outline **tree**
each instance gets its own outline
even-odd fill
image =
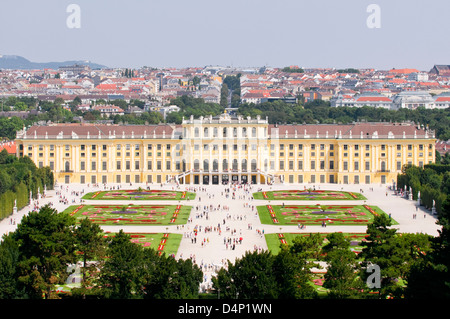
[[[145,292],[144,298],[149,299],[193,299],[198,297],[199,286],[202,280],[202,271],[197,265],[193,264],[191,259],[184,260],[182,259],[176,260],[171,256],[161,255],[156,251],[152,249],[144,249],[144,258],[145,268],[147,272],[145,276],[146,282],[144,286]]]
[[[13,141],[16,137],[16,132],[20,130],[24,127],[24,121],[18,117],[14,116],[10,118],[4,117],[0,117],[0,138],[5,137]]]
[[[275,276],[272,270],[272,266],[274,259],[270,252],[266,251],[260,253],[247,251],[243,257],[236,259],[234,265],[229,262],[227,271],[223,268],[219,271],[217,276],[212,279],[214,289],[219,293],[221,298],[228,299],[252,299],[277,298],[277,294],[278,288]]]
[[[228,87],[226,83],[223,83],[222,85],[220,99],[220,105],[224,108],[226,108],[228,105],[228,96],[229,92]]]
[[[364,259],[361,263],[362,268],[361,275],[362,279],[366,281],[368,277],[368,267],[371,265],[378,265],[380,268],[380,275],[381,287],[379,290],[380,298],[391,296],[400,296],[403,292],[400,284],[398,280],[407,273],[406,271],[408,268],[404,261],[407,257],[407,252],[402,246],[401,241],[396,234],[396,229],[389,228],[391,225],[391,220],[386,214],[376,215],[371,224],[368,225],[367,230],[368,235],[363,243],[363,248],[360,257]]]
[[[106,242],[103,236],[103,232],[99,225],[92,223],[88,218],[84,218],[86,219],[81,220],[80,225],[75,229],[74,233],[76,240],[75,244],[78,250],[82,255],[83,260],[82,275],[82,285],[84,288],[92,283],[86,281],[86,271],[94,271],[96,267],[99,267],[99,262],[101,265],[101,259],[105,254]],[[92,266],[87,266],[87,261],[97,261],[96,263],[91,265]]]
[[[312,279],[312,275],[311,271],[312,265],[307,259],[300,257],[300,255],[295,253],[285,245],[282,244],[280,252],[275,257],[273,268],[274,273],[278,287],[278,298],[283,299],[308,299],[317,297],[317,293],[313,286],[310,283]]]
[[[142,298],[143,292],[143,286],[145,278],[145,273],[143,265],[143,247],[130,241],[131,237],[120,230],[112,239],[107,250],[107,258],[101,270],[100,279],[100,284],[103,288],[103,293],[106,298],[117,299],[131,299]]]
[[[344,236],[342,233],[332,233],[327,236],[329,242],[322,248],[322,253],[326,255],[325,260],[328,265],[326,274],[324,276],[325,281],[323,287],[330,289],[328,297],[334,299],[345,299],[354,298],[358,295],[358,291],[363,287],[362,283],[358,276],[359,263],[356,260],[356,254],[349,249],[350,245],[349,241]]]
[[[73,231],[75,219],[69,215],[64,213],[59,213],[48,205],[45,205],[38,212],[34,211],[23,217],[12,238],[18,242],[20,256],[18,266],[18,278],[20,283],[24,288],[30,298],[52,298],[56,297],[52,292],[56,284],[62,284],[68,276],[66,267],[76,261]]]
[[[419,258],[412,265],[407,277],[408,284],[404,294],[408,298],[419,298],[448,299],[450,296],[450,273],[449,269],[450,261],[450,201],[447,199],[442,206],[442,212],[439,217],[438,223],[442,226],[438,237],[434,237],[431,241],[431,250],[418,254]]]
[[[275,258],[274,271],[278,283],[280,298],[294,298],[299,299],[314,298],[317,296],[317,292],[310,283],[312,280],[312,268],[316,267],[320,268],[319,264],[315,261],[318,259],[323,240],[319,233],[315,233],[308,236],[296,236],[289,247],[282,245],[282,249]]]
[[[16,298],[23,297],[22,293],[19,290],[17,278],[17,266],[19,259],[19,248],[17,242],[13,239],[11,234],[7,235],[4,235],[0,244],[0,299],[11,299]]]
[[[305,260],[315,259],[316,260],[319,258],[323,241],[323,239],[319,233],[312,233],[307,236],[298,236],[294,238],[292,245],[290,248],[291,252],[297,254],[301,258]],[[310,263],[310,268],[314,267],[319,265],[314,263]]]

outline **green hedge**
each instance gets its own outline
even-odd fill
[[[403,189],[404,189],[405,185],[408,191],[411,186],[414,201],[418,199],[418,193],[420,190],[420,204],[431,211],[433,205],[433,199],[435,202],[435,207],[438,214],[442,213],[442,206],[449,195],[441,189],[433,187],[431,185],[423,183],[425,173],[427,169],[433,169],[439,176],[443,176],[447,170],[445,167],[449,165],[427,165],[427,167],[423,169],[415,166],[408,166],[404,168],[402,174],[398,174],[397,179],[397,187]]]

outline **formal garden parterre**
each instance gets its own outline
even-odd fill
[[[366,205],[318,205],[269,205],[257,206],[257,210],[262,224],[293,225],[345,225],[366,225],[372,222],[374,217],[379,214],[386,214],[379,207]],[[392,219],[392,225],[399,224]]]
[[[132,204],[126,205],[86,205],[82,204],[69,207],[64,211],[78,219],[88,218],[94,223],[102,225],[177,225],[186,224],[193,206],[179,205],[136,205]]]
[[[91,192],[84,195],[81,199],[90,200],[192,200],[196,198],[196,193],[192,192],[183,191],[167,190],[154,190],[144,189],[138,188],[140,189],[128,190],[117,190],[103,191]]]
[[[161,253],[165,253],[169,255],[175,255],[177,252],[182,238],[182,234],[170,233],[143,233],[138,232],[134,233],[125,233],[131,237],[131,242],[147,247],[151,248]],[[107,238],[115,235],[115,233],[105,232],[105,237]]]
[[[366,200],[366,197],[359,193],[355,192],[340,191],[326,190],[305,189],[303,190],[290,190],[268,191],[257,192],[253,194],[254,199],[273,200],[322,200],[320,201],[329,200]]]

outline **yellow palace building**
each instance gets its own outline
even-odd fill
[[[226,113],[219,116],[183,119],[182,124],[133,125],[64,123],[60,124],[35,125],[16,133],[17,156],[29,156],[39,167],[50,166],[58,183],[153,183],[176,182],[183,184],[220,184],[230,182],[246,182],[256,184],[281,183],[291,184],[324,183],[355,184],[392,183],[405,164],[420,166],[435,162],[435,140],[434,132],[413,123],[374,123],[360,122],[349,124],[299,124],[277,125],[269,124],[268,119],[256,118],[233,117]]]

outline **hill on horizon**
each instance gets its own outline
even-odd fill
[[[82,65],[86,65],[93,69],[97,69],[108,68],[106,66],[89,61],[83,60],[74,60],[59,62],[33,62],[21,56],[13,55],[0,55],[0,69],[22,69],[26,70],[35,69],[52,69],[57,70],[60,66]]]

